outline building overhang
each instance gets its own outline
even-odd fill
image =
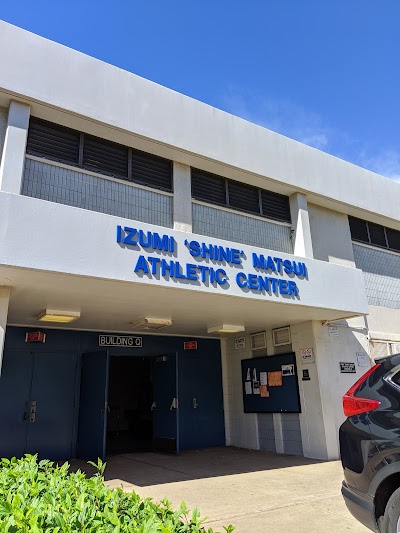
[[[80,311],[82,317],[68,327],[80,329],[99,329],[113,331],[127,331],[133,320],[147,316],[172,319],[174,325],[164,333],[184,334],[205,333],[212,324],[244,324],[247,330],[255,331],[267,323],[276,326],[309,320],[332,320],[368,313],[362,272],[357,269],[198,235],[192,234],[19,195],[0,192],[0,284],[12,286],[9,321],[13,323],[35,325],[38,313],[44,308]]]

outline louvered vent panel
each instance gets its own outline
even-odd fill
[[[393,250],[400,251],[400,231],[394,230],[390,228],[386,228],[386,232],[388,241],[389,248]]]
[[[83,167],[104,174],[108,174],[114,176],[122,177],[126,179],[128,175],[128,148],[118,144],[114,143],[95,137],[85,135],[84,141],[83,162]]]
[[[198,200],[220,205],[226,205],[225,178],[193,168],[191,171],[192,193],[192,197]]]
[[[29,128],[27,142],[27,153],[33,155],[73,165],[77,165],[79,161],[79,152],[80,132],[35,118],[31,118]]]
[[[274,347],[275,346],[280,346],[284,345],[291,344],[291,342],[290,327],[288,326],[286,327],[280,328],[272,330],[273,340]]]
[[[349,221],[351,236],[353,240],[364,242],[369,242],[368,232],[367,225],[366,221],[356,218],[349,216]]]
[[[229,201],[229,206],[235,208],[252,213],[260,214],[259,201],[259,193],[257,188],[243,184],[239,183],[240,182],[228,181]]]
[[[167,191],[172,191],[172,161],[150,154],[132,149],[132,181],[142,185]]]
[[[383,226],[379,225],[370,222],[368,223],[370,235],[370,240],[371,244],[376,244],[374,245],[380,246],[387,247],[387,245],[385,235],[385,230]]]
[[[252,350],[256,350],[266,348],[266,336],[265,332],[261,332],[254,334],[250,335],[251,349]]]
[[[288,197],[283,195],[264,190],[262,190],[261,195],[263,215],[274,220],[286,222],[291,222],[289,199]]]

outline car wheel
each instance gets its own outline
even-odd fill
[[[400,487],[392,494],[387,503],[381,528],[381,533],[400,533]]]

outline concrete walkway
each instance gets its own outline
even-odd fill
[[[340,494],[342,471],[340,462],[321,462],[298,457],[230,448],[215,448],[184,452],[178,457],[151,453],[114,456],[108,458],[105,476],[109,487],[123,486],[125,490],[134,490],[141,495],[159,500],[166,496],[177,507],[183,499],[189,508],[199,507],[202,516],[208,516],[207,525],[223,532],[222,526],[232,524],[237,527],[236,533],[285,533],[289,532],[304,533],[340,533],[344,532],[365,533],[369,531],[354,519],[347,510]]]

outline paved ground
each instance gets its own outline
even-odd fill
[[[321,462],[298,457],[230,448],[215,448],[185,452],[179,457],[151,453],[122,455],[109,457],[105,475],[108,485],[112,487],[122,486],[127,490],[134,490],[145,497],[149,496],[157,500],[167,497],[176,507],[184,499],[189,508],[199,506],[202,515],[208,516],[207,525],[221,532],[223,525],[232,524],[237,527],[237,533],[285,533],[289,532],[304,533],[367,533],[367,529],[360,524],[348,513],[340,493],[342,474],[340,462]]]

